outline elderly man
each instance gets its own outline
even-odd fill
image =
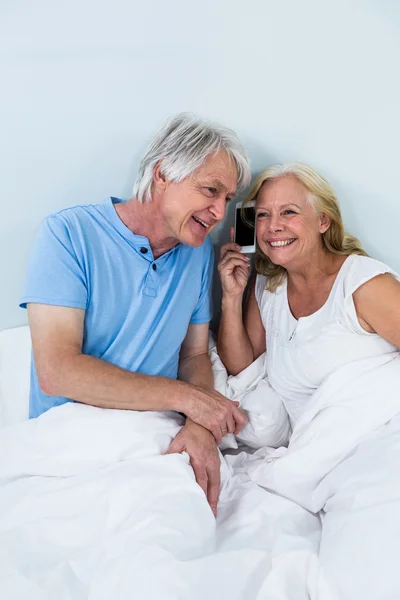
[[[208,348],[208,326],[211,316],[212,244],[207,236],[225,216],[226,203],[250,181],[248,158],[236,135],[230,130],[204,122],[190,115],[182,114],[169,121],[152,142],[141,163],[132,198],[125,202],[112,197],[107,203],[69,208],[49,216],[43,223],[31,256],[21,307],[27,307],[33,346],[30,405],[30,417],[36,417],[51,408],[72,400],[98,407],[150,411],[176,410],[186,415],[186,424],[172,443],[169,452],[186,451],[190,456],[196,479],[206,494],[211,507],[215,514],[219,492],[219,460],[216,444],[225,434],[240,430],[246,420],[236,404],[214,391]]]

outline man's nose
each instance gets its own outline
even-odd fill
[[[219,197],[219,198],[215,200],[209,208],[209,209],[216,221],[220,221],[224,219],[226,212],[226,199],[223,197]]]

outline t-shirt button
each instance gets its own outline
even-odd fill
[[[140,250],[140,251],[142,254],[146,254],[148,251],[149,250],[145,247],[141,247]]]
[[[153,270],[156,271],[157,270],[157,266],[154,262],[152,265]]]

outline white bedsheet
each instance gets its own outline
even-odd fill
[[[38,419],[5,428],[0,433],[0,598],[7,600],[156,600],[225,600],[399,600],[400,582],[397,571],[400,542],[400,427],[399,358],[373,368],[366,363],[334,375],[319,389],[293,433],[288,447],[254,449],[268,442],[274,447],[290,433],[286,415],[277,396],[264,380],[262,361],[234,379],[225,379],[214,355],[214,371],[224,391],[240,399],[250,418],[241,438],[252,449],[225,456],[222,462],[222,492],[216,523],[203,494],[195,482],[187,455],[162,455],[183,423],[176,413],[144,413],[104,410],[72,403],[53,409]],[[235,439],[226,445],[237,446]]]
[[[321,515],[322,527],[317,577],[313,582],[310,598],[320,600],[398,600],[400,596],[400,579],[398,571],[400,546],[400,354],[390,355],[358,361],[331,374],[315,393],[292,433],[288,447],[272,448],[264,447],[251,454],[244,452],[226,460],[234,461],[236,470],[241,466],[251,479],[270,492],[292,500],[312,512]],[[255,416],[260,410],[258,403],[252,406],[252,395],[243,394],[244,407],[251,413],[250,422],[257,423]],[[252,426],[252,435],[257,434],[257,425]],[[276,422],[276,430],[283,426]],[[241,398],[236,388],[235,397]],[[273,436],[272,425],[268,435]],[[246,427],[241,435],[246,437]],[[268,391],[268,403],[272,399]]]
[[[106,410],[71,403],[51,410],[35,420],[4,429],[0,437],[0,596],[6,600],[59,600],[198,599],[289,598],[300,600],[308,598],[308,574],[316,559],[319,541],[319,519],[293,502],[267,493],[222,461],[223,487],[217,525],[202,492],[195,482],[187,455],[162,455],[181,426],[181,418],[173,413],[140,413]]]
[[[31,353],[31,341],[29,327],[24,326],[11,329],[0,331],[0,428],[26,420],[29,414],[30,363]]]

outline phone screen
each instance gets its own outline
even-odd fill
[[[235,238],[235,242],[241,246],[253,246],[255,243],[255,229],[242,220],[241,213],[241,207],[236,207],[236,217]],[[248,207],[245,209],[246,217],[250,222],[255,223],[255,207]]]

